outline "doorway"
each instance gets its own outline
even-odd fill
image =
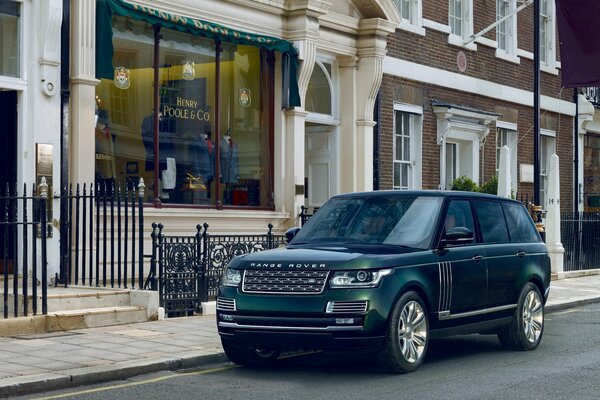
[[[306,136],[305,151],[306,156],[305,169],[306,184],[305,201],[305,206],[311,208],[322,206],[331,196],[337,193],[337,169],[336,152],[336,127],[326,125],[307,123],[305,129]]]
[[[3,149],[0,159],[0,193],[5,194],[8,183],[12,192],[16,186],[17,172],[17,91],[5,91],[0,88],[0,121],[2,121],[2,135],[0,135],[0,148]],[[14,236],[10,232],[13,228],[9,229],[8,242],[5,243],[5,229],[0,230],[0,274],[5,274],[5,268],[8,273],[13,273]],[[7,208],[6,199],[0,200],[0,211],[4,212]],[[5,267],[5,253],[4,255],[5,244],[8,250],[6,268]]]
[[[16,182],[17,174],[17,91],[4,91],[0,89],[0,121],[2,121],[2,135],[0,135],[0,148],[3,149],[3,155],[0,159],[0,188],[3,193],[8,182],[13,189]]]

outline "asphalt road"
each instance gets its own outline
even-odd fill
[[[338,354],[322,353],[286,359],[267,369],[255,369],[224,364],[200,370],[148,375],[129,380],[19,398],[106,399],[231,399],[240,400],[263,399],[325,399],[329,400],[368,399],[600,399],[600,305],[596,304],[547,315],[544,335],[541,345],[534,352],[513,352],[502,350],[495,336],[467,335],[432,341],[425,364],[417,372],[406,375],[392,375],[379,372],[371,354]]]

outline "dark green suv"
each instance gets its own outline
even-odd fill
[[[288,248],[237,256],[225,270],[217,301],[217,324],[225,353],[236,364],[263,365],[274,361],[282,351],[293,349],[342,349],[371,346],[377,347],[382,368],[393,372],[411,372],[423,363],[431,337],[470,333],[497,334],[501,344],[507,348],[519,350],[533,350],[541,341],[544,324],[544,305],[549,295],[550,265],[547,249],[526,209],[521,203],[495,196],[465,192],[413,191],[380,191],[339,195],[330,199],[303,227],[288,230]]]

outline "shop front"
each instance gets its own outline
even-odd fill
[[[233,3],[207,0],[200,9],[183,1],[177,3],[115,0],[98,0],[93,10],[82,4],[75,6],[75,48],[84,49],[75,53],[73,85],[73,137],[71,153],[71,182],[93,181],[102,192],[111,192],[145,183],[144,197],[146,220],[163,222],[172,231],[193,231],[197,223],[208,222],[215,231],[263,232],[271,222],[279,232],[299,223],[300,206],[306,204],[306,163],[312,160],[306,146],[307,126],[326,124],[336,136],[326,161],[331,164],[327,197],[340,192],[372,189],[372,151],[373,105],[381,77],[380,69],[385,51],[385,37],[394,30],[399,17],[392,1],[374,1],[369,5],[311,3],[292,11],[279,3],[265,8],[261,2]],[[337,70],[330,80],[333,110],[326,122],[303,104],[317,60],[324,59]],[[97,22],[93,32],[82,22],[91,18]],[[95,46],[86,46],[85,35],[96,36]],[[90,54],[95,61],[92,69],[84,67]],[[321,178],[317,173],[308,184],[315,186]],[[88,133],[93,126],[93,143]]]

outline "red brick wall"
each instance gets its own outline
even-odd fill
[[[380,90],[380,189],[391,189],[393,176],[393,101],[423,106],[423,146],[422,181],[424,189],[437,189],[439,184],[439,158],[440,150],[437,144],[437,121],[430,104],[433,99],[467,107],[502,114],[500,120],[518,123],[518,164],[533,164],[533,108],[494,99],[489,92],[486,96],[459,91],[385,75]],[[497,58],[494,49],[477,43],[477,52],[448,44],[448,34],[426,28],[426,35],[422,36],[409,32],[398,30],[388,37],[388,56],[460,74],[456,61],[458,52],[463,51],[467,58],[467,68],[462,74],[468,76],[527,91],[533,91],[533,61],[521,56],[519,64]],[[542,111],[541,127],[557,131],[557,153],[560,159],[561,205],[563,210],[572,210],[572,176],[573,172],[572,131],[573,117]],[[480,182],[486,182],[495,172],[495,152],[496,130],[493,126],[480,153]],[[533,48],[533,11],[531,5],[517,15],[518,48],[530,52]],[[474,32],[477,33],[495,21],[496,0],[474,0]],[[561,92],[560,76],[541,72],[541,95],[571,101],[573,91]],[[448,1],[423,0],[423,18],[448,25]],[[518,182],[518,191],[532,197],[533,185]],[[491,30],[484,37],[495,40],[495,30]]]
[[[391,189],[393,185],[393,103],[398,102],[423,106],[422,163],[422,189],[437,189],[439,184],[440,164],[440,150],[437,144],[437,120],[431,105],[431,100],[435,99],[450,103],[502,114],[500,120],[518,123],[518,156],[517,165],[526,164],[533,164],[533,109],[528,107],[474,94],[466,93],[437,86],[420,83],[386,75],[383,80],[380,91],[380,189]],[[572,155],[572,117],[544,111],[540,122],[542,128],[557,131],[557,154],[560,160],[561,204],[563,210],[572,210]],[[493,125],[480,152],[480,183],[486,182],[495,174],[496,156],[495,150],[496,130]],[[528,194],[531,199],[533,195],[533,184],[517,182],[518,193]]]

